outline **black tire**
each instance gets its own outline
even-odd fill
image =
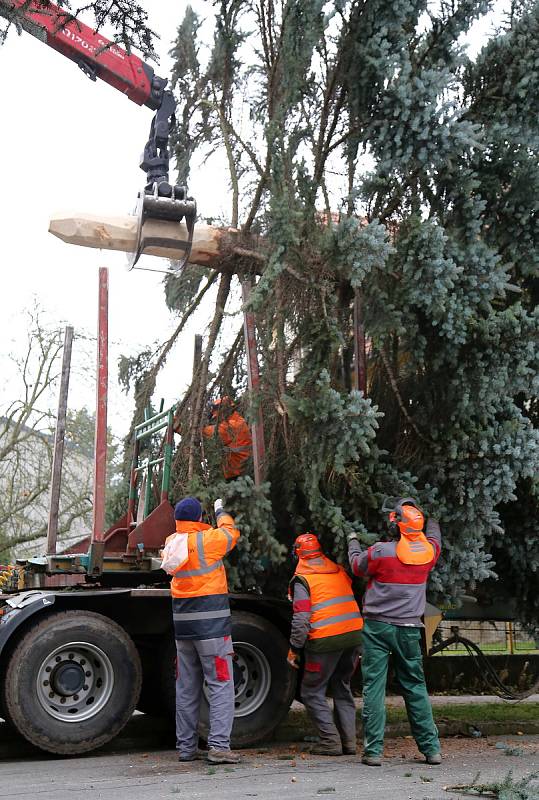
[[[5,727],[6,726],[12,730],[13,726],[8,714],[7,708],[4,697],[4,686],[0,683],[0,720],[4,720],[1,724]]]
[[[30,628],[12,652],[6,671],[4,697],[8,715],[15,727],[23,737],[41,749],[54,754],[75,755],[93,750],[114,738],[129,720],[136,706],[140,693],[142,673],[139,655],[130,637],[117,623],[102,615],[85,611],[71,611],[51,614]]]

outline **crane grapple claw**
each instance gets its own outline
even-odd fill
[[[169,271],[175,273],[180,272],[186,264],[190,256],[197,210],[195,200],[187,195],[186,187],[172,186],[166,182],[154,185],[151,191],[144,190],[139,193],[137,208],[138,226],[136,248],[128,257],[129,269],[135,268],[140,257],[151,248],[158,247],[170,251],[170,261],[177,262]]]

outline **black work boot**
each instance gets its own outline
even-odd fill
[[[370,755],[364,754],[361,760],[364,765],[375,767],[382,767],[382,756]]]

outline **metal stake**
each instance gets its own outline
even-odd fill
[[[47,555],[55,555],[57,551],[57,541],[59,509],[66,424],[66,416],[69,384],[72,348],[74,329],[70,325],[65,328],[62,368],[53,454],[48,525],[47,538]]]
[[[97,354],[97,388],[95,434],[94,479],[93,506],[93,525],[90,549],[90,563],[87,571],[93,574],[100,574],[102,570],[104,547],[106,470],[107,452],[108,353],[108,270],[100,267],[99,272],[98,331]]]

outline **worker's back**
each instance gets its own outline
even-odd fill
[[[368,577],[369,581],[363,601],[363,617],[394,624],[422,625],[421,618],[425,610],[427,581],[430,572],[437,562],[441,548],[441,536],[439,524],[435,519],[429,519],[426,528],[426,538],[433,549],[433,558],[426,563],[418,564],[402,563],[397,554],[398,541],[378,542],[363,552],[351,555],[351,564],[354,574]]]
[[[231,635],[231,625],[226,572],[222,559],[231,551],[238,541],[240,534],[234,525],[234,521],[228,514],[222,513],[218,519],[218,528],[214,529],[202,522],[184,521],[177,521],[176,526],[178,533],[188,534],[188,559],[175,574],[171,582],[175,634],[177,639],[207,639]]]

